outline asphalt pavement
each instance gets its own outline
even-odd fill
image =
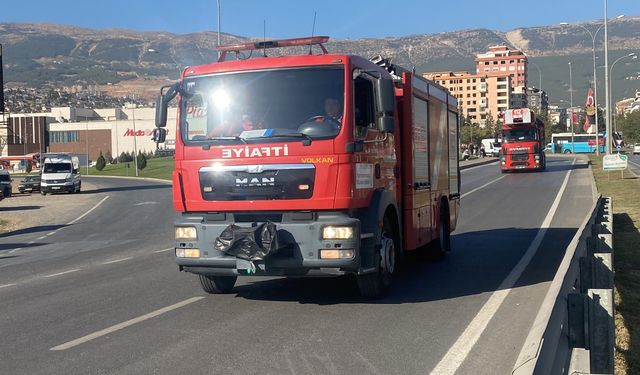
[[[329,279],[240,278],[232,295],[208,295],[202,292],[195,276],[178,272],[172,254],[174,213],[169,185],[148,181],[85,178],[99,187],[83,193],[92,197],[85,210],[48,231],[25,231],[0,235],[0,340],[1,373],[14,374],[284,374],[354,373],[389,374],[424,373],[496,374],[510,373],[562,254],[594,199],[590,172],[585,162],[574,157],[552,156],[546,172],[501,174],[496,164],[480,165],[462,171],[462,212],[453,240],[453,251],[440,261],[412,261],[397,279],[389,296],[379,301],[363,301],[347,278]]]

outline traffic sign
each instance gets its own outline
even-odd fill
[[[616,171],[623,170],[627,169],[628,163],[628,156],[623,154],[613,154],[609,155],[605,155],[603,158],[603,171]]]

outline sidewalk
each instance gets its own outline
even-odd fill
[[[488,157],[468,160],[459,162],[460,167],[460,170],[462,170],[470,168],[477,166],[482,165],[493,163],[497,163],[500,159],[498,157],[494,157],[486,156]]]

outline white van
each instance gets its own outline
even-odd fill
[[[48,193],[63,192],[76,193],[81,191],[81,182],[79,161],[78,157],[68,153],[42,154],[41,179],[41,194],[45,195]]]
[[[500,154],[501,148],[501,144],[494,139],[483,139],[482,138],[481,143],[484,149],[485,155],[498,157]]]

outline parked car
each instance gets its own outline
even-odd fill
[[[41,179],[39,175],[35,175],[33,176],[27,176],[22,180],[21,180],[19,184],[18,189],[20,193],[40,191],[40,185]]]
[[[635,155],[640,154],[640,143],[636,143],[633,148],[633,154]]]
[[[3,193],[4,197],[7,198],[11,196],[12,190],[12,179],[8,171],[4,170],[0,170],[0,189]]]

